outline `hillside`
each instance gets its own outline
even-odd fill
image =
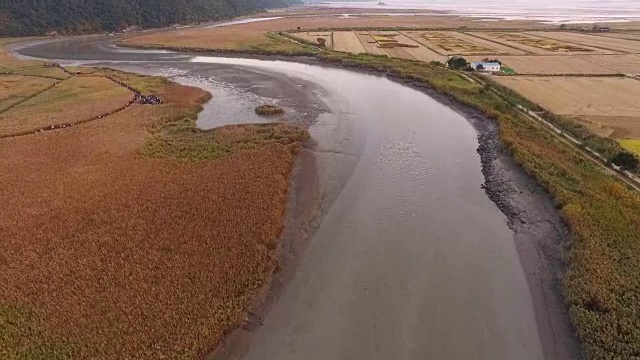
[[[106,31],[115,31],[132,26],[148,28],[224,19],[259,12],[269,8],[283,7],[290,3],[290,0],[37,0],[32,2],[20,1],[0,2],[0,36],[20,36],[43,35],[54,31],[61,34],[73,34]]]

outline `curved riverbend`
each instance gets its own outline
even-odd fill
[[[548,303],[535,304],[533,299],[546,297],[530,275],[535,271],[536,262],[521,264],[518,248],[536,252],[532,244],[516,245],[535,238],[509,228],[507,218],[486,195],[476,131],[462,115],[421,92],[384,78],[344,70],[291,62],[197,56],[167,52],[115,51],[101,37],[41,44],[16,50],[21,54],[76,64],[92,63],[149,74],[170,76],[179,82],[203,87],[230,100],[208,105],[198,123],[205,128],[227,123],[229,119],[250,119],[245,111],[259,101],[269,100],[287,107],[293,115],[286,120],[304,123],[312,119],[310,131],[316,143],[310,151],[317,176],[315,194],[323,215],[289,282],[272,305],[248,345],[225,355],[230,358],[261,359],[517,359],[521,360],[570,358],[558,343],[558,331],[568,331],[565,320],[549,319]],[[543,205],[531,215],[551,224],[548,233],[560,238],[560,226],[551,204],[523,179],[530,197]],[[535,223],[527,230],[536,234]]]

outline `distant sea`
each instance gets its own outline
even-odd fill
[[[483,21],[500,20],[531,20],[553,24],[621,22],[640,21],[640,0],[512,0],[508,1],[500,0],[382,0],[385,4],[380,6],[378,1],[338,1],[322,2],[321,5],[331,7],[342,7],[372,9],[384,9],[429,10],[445,12],[449,14],[476,18]]]

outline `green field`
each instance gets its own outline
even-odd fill
[[[627,139],[628,140],[619,140],[619,141],[623,147],[632,152],[640,156],[640,139],[635,139],[631,140]]]

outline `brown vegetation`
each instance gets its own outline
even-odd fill
[[[0,113],[19,103],[24,101],[41,91],[46,89],[56,83],[56,80],[43,78],[23,76],[21,75],[4,75],[0,77]]]
[[[194,358],[211,348],[221,339],[227,329],[237,324],[258,288],[266,284],[277,265],[273,254],[281,228],[288,183],[298,142],[309,136],[304,130],[282,124],[234,126],[208,131],[194,129],[195,117],[208,94],[198,89],[179,86],[160,79],[95,69],[89,72],[108,72],[162,97],[164,104],[153,106],[135,104],[112,116],[71,128],[0,140],[0,201],[3,205],[0,220],[0,359],[121,359]],[[69,98],[82,98],[82,94],[69,90]],[[60,99],[44,103],[57,109]],[[75,116],[60,109],[59,116]]]
[[[97,117],[111,112],[126,105],[134,97],[131,92],[107,79],[102,77],[72,77],[26,101],[0,114],[0,137],[61,124],[71,123]]]
[[[269,104],[264,104],[256,107],[255,110],[256,114],[261,115],[273,115],[280,114],[284,113],[284,109],[278,106]]]

